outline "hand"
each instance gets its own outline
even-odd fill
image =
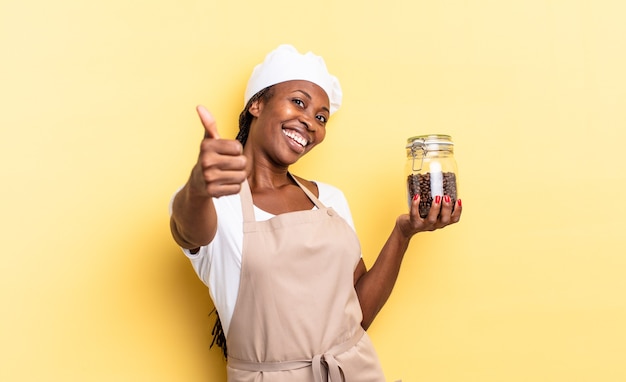
[[[454,206],[449,196],[445,196],[434,199],[428,214],[425,218],[421,218],[419,212],[419,194],[411,201],[410,213],[402,215],[398,218],[396,223],[401,231],[406,237],[410,237],[419,232],[432,231],[457,223],[460,219],[462,211],[461,199],[457,200]]]
[[[200,146],[200,152],[197,163],[192,172],[190,183],[194,189],[211,197],[217,197],[239,193],[243,181],[247,178],[246,167],[247,161],[243,153],[243,147],[239,141],[233,140],[221,139],[218,133],[216,121],[207,109],[199,105],[196,110],[204,127],[205,133],[204,138]]]

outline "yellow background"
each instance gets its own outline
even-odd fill
[[[590,381],[626,381],[626,243],[624,232],[626,174],[623,155],[626,137],[626,3],[618,0],[332,1],[254,1],[0,0],[0,129],[1,298],[0,381],[224,381],[224,364],[217,349],[209,350],[212,306],[207,292],[169,236],[167,207],[171,194],[187,179],[203,132],[193,108],[201,102],[216,114],[222,136],[234,137],[244,86],[252,66],[282,41],[322,54],[344,87],[344,107],[331,119],[326,141],[293,169],[296,174],[338,185],[347,194],[369,267],[399,214],[405,212],[404,143],[409,136],[435,132],[453,135],[465,210],[460,225],[414,237],[394,293],[370,330],[389,380],[441,382]]]

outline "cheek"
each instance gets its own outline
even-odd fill
[[[288,118],[294,118],[298,116],[300,111],[293,103],[289,102],[285,102],[281,108],[278,108],[280,113],[281,113]]]
[[[317,132],[317,144],[322,143],[324,140],[326,136],[326,129],[324,128],[320,128]]]

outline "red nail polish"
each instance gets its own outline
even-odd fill
[[[418,199],[419,198],[419,194],[415,194],[413,198],[414,201]]]
[[[445,195],[444,197],[444,201],[447,203],[450,203],[451,200],[449,195]]]
[[[437,195],[435,198],[435,204],[439,204],[441,201],[441,196]]]
[[[460,200],[459,198],[457,202],[459,207],[463,207],[462,206],[461,198]]]

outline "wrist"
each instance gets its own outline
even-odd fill
[[[412,229],[408,215],[402,215],[397,218],[394,231],[396,231],[398,235],[400,240],[406,241],[407,245],[416,232]]]
[[[191,172],[190,177],[185,188],[187,199],[198,199],[210,197],[207,192],[206,187],[206,183],[203,178],[202,173],[201,167],[197,164],[193,168]]]

